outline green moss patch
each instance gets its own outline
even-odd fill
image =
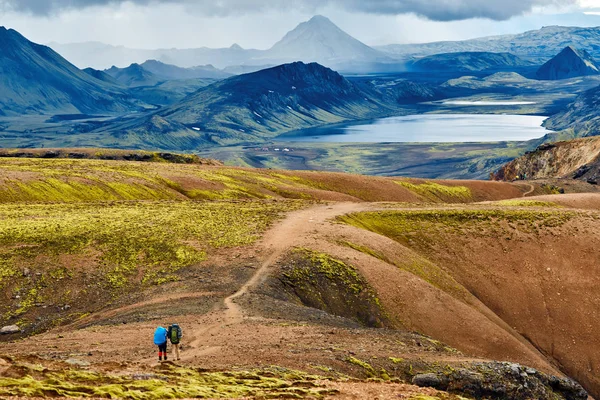
[[[557,203],[546,201],[532,200],[514,199],[509,200],[505,200],[494,203],[501,206],[516,207],[539,207],[558,208],[563,207]]]
[[[446,233],[461,234],[473,233],[494,236],[509,229],[515,229],[528,233],[539,233],[540,229],[561,226],[576,216],[575,212],[557,211],[490,209],[457,210],[451,209],[449,210],[407,210],[355,213],[339,217],[339,221],[378,233],[404,243],[419,240],[436,241],[436,234]]]
[[[269,399],[282,398],[322,398],[337,391],[321,387],[317,381],[325,378],[300,372],[274,367],[259,370],[223,372],[203,372],[195,369],[178,367],[173,365],[163,364],[150,373],[130,375],[109,375],[75,370],[52,372],[47,370],[18,378],[0,378],[0,395],[4,396],[102,398],[143,400],[189,398],[231,398],[248,397]]]
[[[388,325],[388,321],[376,293],[354,267],[325,254],[305,249],[298,249],[289,256],[282,268],[280,280],[287,292],[291,293],[296,300],[304,305],[322,310],[331,314],[356,320],[365,325],[379,327]]]
[[[433,202],[452,203],[463,203],[472,201],[472,192],[468,187],[462,186],[452,186],[444,185],[433,182],[427,182],[420,184],[416,184],[406,181],[394,181],[398,184],[415,193],[429,201]]]

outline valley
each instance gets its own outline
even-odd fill
[[[206,157],[220,159],[230,165],[356,172],[370,174],[417,176],[432,178],[486,178],[506,162],[536,148],[541,143],[580,135],[552,118],[543,125],[556,133],[531,126],[531,134],[524,134],[516,124],[515,135],[505,136],[506,124],[521,114],[523,121],[538,116],[550,116],[563,111],[581,95],[600,83],[597,75],[573,72],[573,77],[559,80],[540,80],[536,78],[537,62],[507,54],[466,52],[442,54],[424,57],[402,72],[339,73],[316,63],[293,62],[236,76],[210,65],[187,68],[152,60],[122,68],[114,67],[102,71],[89,68],[84,74],[97,85],[126,93],[127,110],[81,108],[75,103],[61,113],[42,111],[31,113],[5,105],[0,116],[0,146],[7,148],[86,148],[93,147],[196,152]],[[282,43],[275,46],[278,50],[314,39],[309,33],[321,34],[332,40],[332,35],[350,46],[339,55],[362,49],[365,57],[375,57],[375,51],[349,37],[326,18],[316,18],[288,34]],[[439,121],[438,125],[372,124],[368,121],[391,118]],[[388,132],[378,137],[366,132],[363,136],[339,135],[339,126],[376,132]],[[12,47],[36,46],[11,31],[4,31]],[[570,50],[556,56],[575,66],[577,57],[592,57]],[[412,153],[421,148],[427,149],[413,159],[408,155],[400,159],[387,157],[399,151]],[[319,136],[318,143],[295,143],[299,131],[311,137]],[[294,154],[277,155],[272,149],[297,148]],[[303,58],[322,61],[317,48]],[[473,134],[454,125],[458,120],[468,124]],[[496,121],[483,127],[476,121],[480,118]],[[500,136],[481,135],[482,129],[499,132]],[[447,148],[443,161],[434,148]],[[349,143],[344,146],[333,146],[339,139]],[[270,148],[271,152],[257,153],[256,148]],[[335,136],[322,136],[316,132],[334,132]],[[49,61],[37,59],[40,68]],[[498,116],[471,116],[473,114],[493,114]],[[14,62],[31,62],[15,57]]]
[[[284,7],[248,2],[208,2],[200,9],[191,2],[0,2],[3,18],[28,18],[46,26],[86,24],[75,38],[87,38],[97,21],[109,20],[114,44],[126,23],[130,47],[93,42],[39,45],[13,29],[0,28],[0,399],[75,398],[154,400],[166,398],[449,400],[588,400],[600,397],[598,266],[600,262],[600,151],[598,101],[600,90],[600,28],[548,26],[520,33],[456,41],[370,46],[340,28],[350,26],[374,40],[398,16],[394,30],[425,38],[441,35],[425,26],[467,27],[475,22],[497,26],[531,18],[544,7],[480,2],[477,15],[465,16],[464,2],[437,4],[434,11],[392,0],[382,9],[374,2],[332,2],[313,8],[302,2]],[[290,29],[288,18],[274,22],[273,14],[301,15],[324,8],[339,9],[340,26],[318,14]],[[168,29],[191,48],[160,48],[166,27],[151,17],[159,9],[165,21],[179,12],[179,22]],[[177,323],[183,330],[180,358],[171,347],[163,354],[159,327]],[[202,43],[221,43],[241,34],[245,42],[273,40],[261,48],[199,47]],[[243,29],[256,16],[259,12],[261,29]]]

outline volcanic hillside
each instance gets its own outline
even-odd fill
[[[4,158],[0,162],[0,284],[3,330],[0,367],[0,396],[85,396],[151,399],[168,394],[174,398],[201,397],[399,398],[455,399],[454,395],[499,399],[586,399],[587,393],[562,374],[579,380],[593,394],[599,394],[595,332],[600,328],[590,316],[599,311],[595,297],[600,197],[592,194],[571,194],[543,200],[522,197],[553,192],[544,182],[426,181],[326,173],[244,169],[205,165],[70,159]],[[182,360],[158,365],[150,338],[156,325],[177,322],[184,328]],[[564,185],[568,192],[580,187]]]
[[[495,173],[494,178],[498,180],[512,180],[522,178],[536,179],[553,178],[557,177],[577,179],[587,181],[591,184],[597,184],[600,177],[600,137],[591,137],[542,145],[533,151],[508,163]]]

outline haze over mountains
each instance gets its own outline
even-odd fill
[[[172,64],[181,67],[192,67],[209,64],[221,69],[243,65],[253,66],[276,65],[301,60],[305,62],[317,62],[323,65],[332,67],[352,63],[390,62],[395,61],[381,52],[368,46],[344,32],[327,18],[322,16],[315,16],[310,20],[299,25],[268,50],[253,50],[244,49],[235,44],[228,48],[218,49],[201,48],[195,49],[181,49],[138,50],[95,43],[61,44],[51,43],[52,47],[81,67],[108,68],[114,65],[123,67],[132,64],[154,59],[167,64]]]
[[[509,53],[528,62],[541,65],[553,57],[566,47],[575,44],[581,49],[588,51],[593,57],[600,58],[600,28],[585,28],[552,26],[519,34],[488,37],[469,40],[415,44],[395,44],[383,46],[369,46],[347,34],[326,17],[317,16],[301,24],[267,50],[245,49],[236,44],[228,48],[212,49],[204,47],[195,49],[160,49],[154,50],[132,49],[95,42],[65,44],[51,43],[51,47],[81,68],[89,67],[104,69],[114,66],[125,67],[133,63],[142,63],[148,60],[154,60],[182,67],[194,67],[200,65],[212,65],[219,69],[232,68],[231,73],[250,72],[257,66],[271,66],[295,61],[316,62],[332,68],[351,71],[377,67],[381,69],[402,70],[405,64],[417,58],[445,53],[469,52]]]

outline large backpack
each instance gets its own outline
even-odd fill
[[[167,341],[167,330],[163,327],[159,327],[155,330],[154,337],[154,344],[157,345],[162,345],[166,343]]]
[[[179,335],[179,326],[176,324],[174,324],[170,327],[169,332],[169,338],[172,344],[178,344],[180,340]]]

